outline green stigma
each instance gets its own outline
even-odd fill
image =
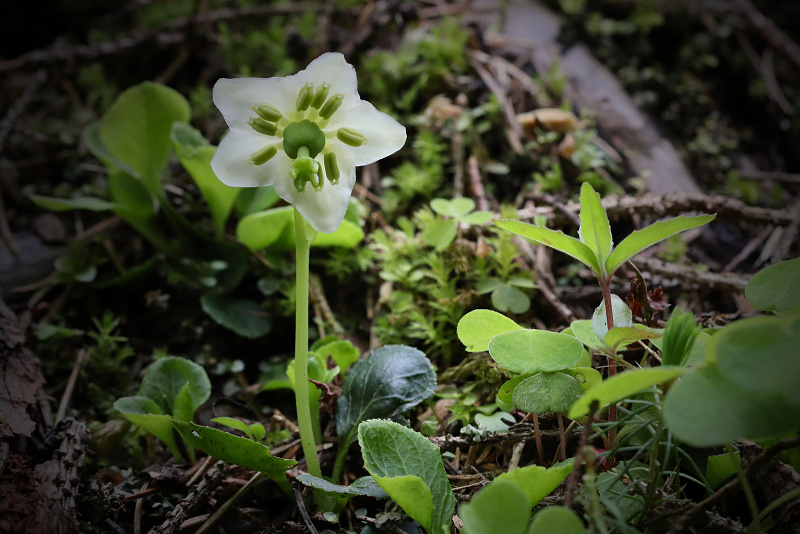
[[[314,158],[325,148],[325,135],[316,123],[306,119],[301,121],[289,124],[283,131],[283,147],[285,152],[290,158],[294,159],[298,157],[298,149],[301,147],[307,147],[309,153],[308,156]]]
[[[322,166],[309,155],[309,149],[303,145],[298,151],[298,156],[294,159],[289,172],[290,178],[292,178],[294,187],[301,193],[305,191],[306,184],[310,182],[315,191],[320,191],[323,185],[322,170]]]

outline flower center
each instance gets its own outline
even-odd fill
[[[308,157],[315,158],[325,147],[325,135],[317,124],[307,119],[297,122],[293,122],[286,127],[283,132],[283,147],[285,152],[290,158],[295,159],[298,157],[298,149],[301,147],[307,147],[308,151]]]

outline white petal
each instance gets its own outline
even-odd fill
[[[334,136],[329,142],[336,145],[338,151],[347,152],[356,166],[363,166],[389,156],[404,146],[407,137],[405,128],[392,117],[378,110],[369,102],[363,101],[347,110],[341,109],[336,114],[342,113],[341,117],[333,116],[337,121],[332,121],[324,130],[328,132],[335,132],[340,127],[347,127],[355,129],[367,138],[366,142],[358,147],[352,147],[341,142]]]
[[[357,104],[360,100],[357,90],[357,80],[355,68],[347,62],[341,53],[325,53],[311,62],[306,69],[286,78],[295,95],[306,82],[312,82],[316,88],[323,83],[331,84],[329,95],[340,93],[345,95],[340,110],[334,113],[334,117],[344,109]],[[293,100],[292,105],[296,104]]]
[[[285,78],[253,78],[221,79],[216,82],[213,89],[213,102],[222,113],[230,129],[250,129],[246,122],[252,117],[257,116],[252,109],[255,105],[267,103],[273,105],[283,113],[294,110],[296,91],[293,95],[288,89]]]
[[[275,177],[284,174],[288,176],[288,170],[292,162],[284,152],[280,144],[254,132],[250,133],[245,131],[231,130],[222,140],[210,163],[213,171],[219,180],[226,185],[234,187],[254,187],[271,185]],[[253,153],[271,144],[277,144],[278,152],[267,162],[258,166],[249,164],[249,160]]]
[[[337,230],[344,218],[352,190],[356,180],[355,167],[351,159],[345,153],[336,152],[340,173],[339,183],[333,186],[327,180],[323,185],[322,190],[317,193],[309,183],[303,193],[298,192],[287,172],[284,176],[276,176],[274,183],[275,190],[281,198],[294,205],[313,228],[322,233],[331,233]],[[322,164],[323,156],[317,156],[317,161]]]

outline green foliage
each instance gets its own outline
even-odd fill
[[[446,534],[450,532],[450,524],[455,511],[456,500],[446,476],[439,449],[422,435],[396,423],[380,420],[370,420],[361,423],[358,428],[358,438],[362,453],[365,468],[387,494],[412,518],[421,524],[429,534]]]
[[[150,366],[144,376],[137,396],[120,398],[114,404],[114,408],[121,412],[130,421],[156,436],[167,446],[176,458],[182,458],[180,450],[173,436],[170,420],[174,418],[183,421],[191,421],[197,408],[209,398],[211,391],[211,384],[204,369],[196,363],[177,357],[166,357],[158,360]]]
[[[261,443],[216,429],[178,420],[171,420],[172,424],[186,442],[215,458],[266,474],[277,483],[289,494],[292,494],[284,475],[286,470],[296,465],[296,461],[273,457],[269,452],[269,448]]]
[[[672,365],[681,366],[686,365],[697,337],[701,330],[693,314],[676,309],[669,318],[664,330],[662,354],[662,363],[665,365]]]
[[[748,283],[746,290],[746,297],[757,310],[772,311],[781,315],[796,314],[800,309],[800,257],[792,260],[788,260],[766,268],[757,273]]]

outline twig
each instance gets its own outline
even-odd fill
[[[726,484],[713,494],[702,501],[675,511],[673,515],[683,514],[670,531],[669,534],[679,533],[683,531],[694,522],[695,518],[704,510],[738,488],[740,481],[738,476]],[[744,470],[744,475],[748,476],[763,465],[767,461],[780,452],[800,445],[800,435],[792,438],[784,438],[775,443],[753,459]]]
[[[141,528],[142,508],[144,499],[140,498],[135,502],[133,525],[133,534],[141,534]],[[143,494],[148,490],[149,480],[145,480],[139,493],[139,494]]]
[[[314,307],[315,313],[322,323],[319,327],[321,336],[324,337],[324,323],[330,324],[334,334],[343,334],[345,331],[334,315],[326,298],[319,277],[315,275],[311,275],[310,279],[309,288],[310,299]]]
[[[303,500],[302,495],[301,489],[299,485],[295,484],[293,489],[296,500],[298,506],[298,510],[301,516],[303,521],[308,528],[311,534],[319,534],[315,527],[308,513]]]
[[[787,57],[796,67],[800,69],[800,47],[791,39],[770,19],[757,10],[749,0],[733,0],[748,26],[762,37],[766,43]]]
[[[458,448],[467,448],[479,444],[510,443],[532,439],[535,434],[531,423],[527,422],[514,425],[505,433],[491,433],[487,436],[479,440],[463,436],[454,436],[450,435],[446,436],[429,438],[431,442],[443,451],[449,451]],[[558,442],[560,434],[558,430],[540,430],[539,434],[543,438],[551,442]],[[567,438],[578,438],[579,432],[575,431],[567,434]]]
[[[516,114],[505,91],[484,65],[482,61],[487,54],[476,54],[472,53],[470,59],[470,63],[492,93],[497,99],[505,119],[505,131],[509,144],[514,152],[521,155],[524,151],[521,140],[522,135],[521,126],[516,118]]]
[[[489,205],[482,182],[477,159],[473,154],[468,159],[467,168],[470,179],[470,183],[473,195],[476,199],[479,210],[484,211],[489,211]]]
[[[580,435],[580,439],[572,470],[566,481],[566,493],[563,505],[567,508],[571,508],[580,476],[581,466],[585,449],[588,443],[593,420],[595,414],[599,406],[599,401],[592,401],[586,422],[583,427]]]
[[[754,180],[776,181],[788,183],[793,183],[800,184],[800,174],[774,171],[748,170],[741,169],[737,171],[740,177],[745,179]]]
[[[778,210],[749,206],[740,200],[716,195],[705,195],[677,193],[662,195],[648,194],[640,197],[624,196],[608,196],[603,199],[602,203],[610,218],[619,218],[636,214],[657,217],[671,216],[685,212],[698,211],[716,214],[721,217],[786,226],[797,218],[786,210]],[[519,214],[521,218],[532,218],[538,214],[550,219],[565,219],[554,207],[520,210]],[[567,203],[563,208],[577,214],[580,210],[580,205],[576,203]],[[529,193],[524,196],[535,200],[543,200],[543,194]]]
[[[55,419],[57,423],[63,419],[66,413],[79,374],[85,362],[88,360],[89,354],[85,349],[80,349],[78,352],[78,356],[64,391]]]
[[[795,240],[800,229],[800,199],[797,199],[789,209],[789,213],[793,221],[786,227],[781,241],[772,256],[772,261],[776,263],[780,262],[789,255],[790,249]]]
[[[774,229],[771,225],[764,228],[744,247],[741,250],[723,269],[722,272],[727,272],[731,271],[751,254],[762,246]]]
[[[177,504],[173,510],[168,513],[164,521],[161,525],[153,527],[148,534],[171,534],[177,532],[182,524],[196,508],[203,504],[208,498],[212,492],[226,476],[229,469],[228,465],[221,461],[217,461],[204,475],[202,481],[196,486]]]
[[[243,496],[257,485],[264,477],[263,473],[257,472],[232,496],[217,509],[203,524],[194,534],[205,534],[210,531],[224,514],[240,500]]]
[[[721,273],[701,272],[691,267],[665,262],[655,258],[649,258],[642,261],[646,269],[652,273],[671,278],[675,278],[683,282],[687,282],[704,286],[716,287],[740,291],[744,291],[747,285],[749,279],[735,273]]]

